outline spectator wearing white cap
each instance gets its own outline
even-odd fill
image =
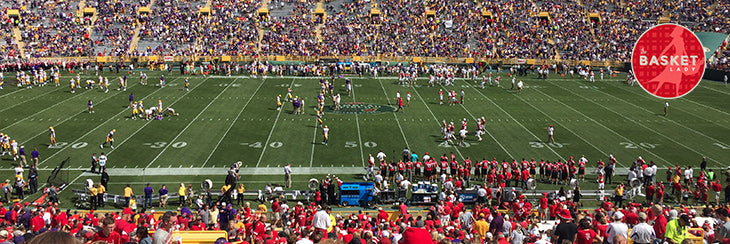
[[[616,211],[613,216],[614,221],[608,226],[606,231],[607,235],[607,242],[610,244],[614,244],[615,242],[616,236],[621,236],[625,239],[629,238],[628,237],[628,226],[623,222],[624,214],[619,211]]]

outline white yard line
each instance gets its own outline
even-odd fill
[[[698,116],[690,111],[685,110],[675,106],[670,109],[675,110],[673,109],[679,110],[691,115],[692,116],[709,122],[725,128],[730,128],[725,124],[718,123],[701,116]],[[725,112],[717,109],[716,108],[693,101],[685,97],[679,99],[681,99],[681,101],[686,101],[705,107],[716,111],[722,113],[726,115],[730,115],[730,113]],[[613,87],[614,87],[642,96],[644,95],[644,93],[640,94],[630,89],[627,89],[619,85],[615,85],[612,83],[607,83],[609,84]]]
[[[723,91],[712,88],[708,86],[700,86],[700,87],[710,90],[720,93],[727,95],[730,95],[730,93]]]
[[[59,86],[53,89],[49,92],[43,93],[44,94],[35,95],[39,97],[54,91],[61,90],[65,88],[68,88],[68,86],[61,85],[61,81],[59,77]],[[6,94],[0,95],[0,99],[1,98],[14,94],[14,93],[23,91],[28,90],[27,87],[26,89],[24,84],[22,88],[18,88],[18,90],[11,92]],[[83,75],[79,77],[81,77],[85,78],[92,77],[93,79],[94,76]],[[47,83],[46,87],[47,86],[55,85],[55,83]],[[38,88],[40,87],[36,87],[34,88]]]
[[[577,113],[596,124],[604,128],[617,135],[627,142],[634,143],[633,141],[627,138],[619,133],[590,117],[577,110],[572,107],[549,95],[543,92],[538,89],[535,89],[536,91],[570,109]],[[654,156],[666,162],[670,162],[665,159],[655,154],[644,147],[640,147],[641,149]],[[575,134],[580,138],[601,152],[603,156],[607,156],[608,154],[599,149],[591,144],[591,143],[584,139],[580,136]],[[613,111],[600,104],[596,103],[600,106],[609,110],[609,111]],[[594,102],[587,98],[583,97],[585,101]],[[618,162],[621,167],[626,167],[619,162]],[[577,94],[570,91],[568,91],[579,96],[581,96]],[[624,117],[625,119],[629,120],[628,118]],[[559,86],[561,89],[565,89]]]
[[[58,193],[59,194],[65,190],[66,189],[71,188],[72,184],[77,181],[77,180],[83,176],[83,171],[82,173],[78,173],[80,174],[70,182],[69,182],[65,188],[60,190]]]
[[[318,122],[319,121],[315,120],[314,125],[314,129],[312,143],[312,147],[310,157],[310,162],[309,167],[312,167],[313,165],[313,161],[315,149],[316,143],[316,138],[317,132]]]
[[[174,142],[197,120],[223,93],[230,88],[232,84],[237,80],[235,79],[225,87],[215,98],[211,100],[207,106],[203,109],[187,124],[185,128],[178,133],[170,142]],[[149,168],[165,151],[173,145],[173,143],[168,143],[161,151],[145,168]],[[207,77],[206,80],[208,79]]]
[[[598,103],[592,102],[620,116],[629,121],[642,127],[675,143],[676,144],[688,149],[693,152],[703,157],[705,154],[699,152],[689,147],[670,138],[665,135],[654,130],[646,126],[641,123],[638,123],[634,120],[632,120],[613,110]],[[631,105],[638,108],[646,111],[651,113],[653,112],[646,109],[629,102],[605,92],[598,90],[597,91],[612,97],[623,102]],[[717,140],[716,140],[685,126],[674,121],[666,119],[672,122],[694,132],[699,135],[703,135],[718,142],[723,143]],[[576,95],[581,96],[569,90],[558,86],[562,89],[566,90]],[[713,160],[709,157],[706,158],[719,164],[722,164],[715,160]],[[667,164],[672,162],[662,158]],[[652,154],[656,156],[653,152]],[[580,96],[584,98],[586,97]]]
[[[485,129],[485,130],[490,137],[491,138],[495,141],[498,145],[510,158],[515,159],[511,153],[491,134],[492,133]],[[477,116],[476,118],[463,104],[459,104],[469,115],[473,120],[477,120]],[[442,85],[439,85],[443,88],[447,90],[449,90],[447,88]],[[470,86],[471,86],[466,80],[462,80]],[[471,87],[475,89],[477,88],[472,87],[474,86]]]
[[[483,92],[476,88],[472,86],[471,85],[472,88],[488,101],[491,103],[500,110],[521,127],[536,139],[541,142],[543,141],[531,131],[528,129],[521,123],[517,120],[510,114],[490,98],[486,96]],[[547,148],[556,155],[559,159],[563,159],[561,155],[554,150],[551,146],[547,145],[544,147]]]
[[[561,123],[559,122],[551,116],[536,107],[527,101],[519,95],[515,93],[512,94],[512,95],[519,98],[522,101],[551,120],[555,123],[559,125],[561,125]],[[598,151],[605,156],[609,155],[609,154],[600,149],[584,138],[578,134],[572,131],[569,127],[565,126],[561,126],[569,132],[573,134],[592,147]],[[548,95],[543,93],[545,95],[576,112],[580,113],[583,116],[590,119],[589,117],[574,109],[568,106],[556,99],[555,99]],[[624,167],[626,166],[622,165],[619,161],[620,166]],[[539,90],[535,89],[539,92],[542,93]]]
[[[250,102],[265,82],[265,80],[263,80],[248,100],[244,106],[239,112],[227,129],[223,136],[221,137],[209,155],[206,159],[202,167],[206,167],[205,166],[213,155],[217,149],[220,144],[227,135],[242,113],[247,107]]]
[[[428,105],[420,94],[417,90],[418,89],[413,89],[416,94],[420,99],[423,103],[425,107],[429,112],[432,116],[437,125],[441,125],[439,121]],[[464,155],[460,152],[458,145],[457,147],[454,147],[461,158],[463,161],[466,157],[462,156]]]
[[[44,96],[48,94],[56,91],[61,90],[61,87],[56,87],[47,92],[40,94],[34,95],[34,98],[27,100],[26,100],[21,103],[16,103],[11,106],[6,107],[1,110],[0,109],[0,113],[2,113],[15,107],[20,106],[26,103],[36,99]],[[4,95],[0,97],[1,98],[7,95],[13,94],[14,93],[18,91],[15,91]],[[73,93],[70,98],[71,98],[75,97]],[[17,90],[20,91],[25,89],[27,88],[22,88],[24,89]],[[64,102],[69,99],[65,99],[67,100],[61,101]]]
[[[113,121],[110,119],[124,113],[129,111],[125,108],[118,113],[112,116],[106,121],[100,124],[75,140],[68,145],[72,145],[76,143],[83,138],[84,138],[101,127],[103,125],[110,121]],[[43,160],[37,165],[39,166],[48,161],[56,155],[61,152],[72,147],[68,146],[70,147],[64,147],[48,157]],[[149,94],[143,98],[141,99],[145,99],[149,97],[157,92],[161,90],[162,89],[159,89]],[[175,78],[178,79],[180,78]]]
[[[392,113],[394,116],[396,121],[402,135],[403,139],[405,143],[408,148],[412,148],[409,145],[404,132],[401,125],[396,113],[398,112],[394,112]],[[379,78],[377,78],[389,104],[390,104],[389,95],[388,97],[387,92],[382,83],[381,79]],[[397,107],[397,104],[396,105]]]
[[[59,122],[54,122],[54,124],[58,125],[62,124],[78,115],[88,113],[88,112],[84,110],[84,111],[78,113],[72,116],[69,116],[67,117],[63,120]],[[39,136],[50,133],[48,131],[44,131],[34,136],[29,139],[25,140],[26,142],[34,139]],[[110,95],[98,102],[96,102],[96,104],[100,104],[109,99],[115,96],[111,95]]]
[[[721,113],[726,115],[730,115],[730,113],[723,111],[707,105],[697,102],[691,100],[686,98],[681,98],[681,100],[686,101],[705,107],[710,109]],[[694,116],[700,118],[701,118],[719,125],[722,125],[724,128],[724,125],[706,119],[700,116]],[[694,114],[690,112],[686,112],[693,115],[695,115]]]
[[[362,139],[361,135],[361,131],[359,123],[359,117],[357,113],[355,113],[356,121],[356,125],[358,134],[358,138],[359,142],[358,147],[360,148],[360,152],[362,164],[363,167],[365,167],[365,161],[363,147]],[[353,102],[356,102],[355,90],[355,86],[352,84],[351,83],[351,88],[352,92]]]
[[[68,98],[58,103],[53,104],[53,105],[46,108],[31,115],[26,116],[25,118],[18,121],[12,124],[0,129],[0,131],[4,131],[32,117],[36,115],[44,112],[55,107],[63,104],[68,100],[74,98],[80,98],[77,96],[79,96],[87,91],[86,89],[85,91],[78,94],[75,94]],[[109,96],[110,97],[114,95]]]
[[[0,95],[0,98],[14,94],[14,93],[26,90],[26,88],[18,88],[18,90],[14,91],[11,92],[3,95]],[[4,87],[3,91],[5,89]]]
[[[665,117],[664,119],[667,121],[671,122],[684,128],[694,132],[695,134],[700,135],[707,138],[719,143],[723,143],[723,141],[718,140],[705,134],[685,126],[684,125],[673,120],[671,120]],[[623,99],[614,96],[605,92],[598,90],[596,91],[606,94],[619,100],[625,103],[629,104],[642,110],[646,111],[650,113],[654,113],[653,112],[645,108],[638,106]],[[694,150],[689,148],[684,145],[681,145],[695,152]],[[614,85],[616,87],[620,87],[615,85]],[[622,89],[625,90],[627,89]]]
[[[112,154],[116,149],[121,147],[125,142],[132,138],[140,131],[152,122],[154,119],[146,121],[142,126],[139,126],[137,130],[130,135],[128,136],[113,149],[112,149],[106,154],[107,156]],[[170,106],[175,104],[188,94],[190,94],[188,91],[171,103],[170,102]],[[208,80],[210,78],[206,78],[193,88],[191,91],[201,86],[201,84]]]
[[[266,142],[263,146],[263,148],[260,156],[256,165],[257,168],[260,164],[262,160],[265,153],[267,147],[277,124],[280,116],[284,110],[282,105],[282,108],[278,113],[267,138]],[[293,78],[291,83],[289,87],[293,87],[294,83],[295,82],[297,78]],[[304,107],[299,107],[303,110],[304,110]]]

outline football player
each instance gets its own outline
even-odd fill
[[[56,137],[54,128],[52,126],[50,127],[49,128],[49,133],[50,141],[49,148],[53,146],[56,146]]]
[[[116,129],[113,129],[113,130],[109,132],[104,143],[100,145],[100,148],[103,149],[106,144],[109,143],[111,148],[114,149],[113,143],[114,139],[113,138],[114,134],[116,131]]]

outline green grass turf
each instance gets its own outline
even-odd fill
[[[403,87],[390,77],[378,79],[353,77],[354,94],[346,96],[342,78],[336,81],[337,92],[343,93],[342,103],[352,102],[396,106],[395,93],[399,90],[404,98],[409,91],[413,98],[405,111],[358,115],[328,113],[324,116],[325,124],[331,128],[329,145],[321,145],[322,136],[314,115],[315,97],[319,90],[319,79],[296,77],[249,78],[245,77],[191,76],[189,92],[182,90],[184,77],[176,73],[164,73],[168,82],[165,88],[155,87],[162,72],[148,72],[150,86],[139,85],[136,71],[130,78],[127,92],[77,89],[76,94],[71,94],[67,85],[70,75],[64,74],[61,87],[52,86],[17,89],[7,78],[4,89],[0,91],[0,131],[25,145],[28,155],[36,146],[41,153],[40,178],[43,184],[49,171],[67,157],[72,158],[67,177],[73,188],[80,188],[84,178],[99,179],[95,176],[82,176],[79,167],[88,168],[91,153],[108,153],[110,168],[162,168],[160,175],[112,177],[114,183],[135,182],[141,192],[142,182],[187,182],[197,186],[204,176],[221,183],[224,176],[209,176],[240,159],[247,167],[270,168],[261,175],[247,175],[247,169],[242,170],[242,181],[258,189],[266,181],[281,183],[281,166],[291,162],[296,173],[298,167],[324,167],[336,174],[340,167],[364,167],[368,154],[375,154],[382,149],[390,159],[397,160],[406,145],[420,156],[426,151],[435,156],[453,153],[460,159],[469,156],[474,161],[482,158],[555,160],[585,154],[592,164],[599,159],[606,160],[609,153],[617,157],[620,167],[627,167],[639,156],[655,162],[662,168],[677,164],[699,167],[701,157],[706,156],[711,168],[726,168],[730,153],[730,89],[719,83],[704,81],[690,94],[682,98],[671,100],[669,117],[662,116],[664,100],[650,96],[639,87],[624,85],[625,76],[591,82],[552,75],[549,80],[536,80],[533,75],[522,77],[527,86],[521,95],[509,89],[509,81],[503,73],[502,87],[477,88],[471,80],[457,80],[453,87]],[[182,115],[157,121],[131,120],[127,97],[132,92],[137,100],[143,99],[146,107],[156,106],[158,99]],[[458,124],[463,117],[469,121],[468,147],[453,147],[441,143],[439,126],[441,119]],[[287,87],[292,87],[295,95],[305,99],[305,115],[293,115],[291,103],[285,103],[283,111],[275,110],[275,98],[278,93],[285,97]],[[465,91],[465,103],[454,106],[438,105],[438,89]],[[488,133],[480,143],[472,134],[476,127],[474,118],[486,117]],[[1,162],[0,178],[12,179],[13,160],[4,155]],[[178,166],[212,168],[201,170],[199,176],[175,175]],[[116,128],[115,149],[99,148],[107,133]],[[59,147],[48,148],[48,126],[55,126]],[[546,144],[545,126],[555,125],[556,144]],[[297,175],[294,184],[303,186],[310,175]],[[94,101],[96,113],[86,114],[87,100]],[[595,187],[590,174],[583,188]],[[346,182],[359,179],[358,175],[344,175]],[[70,199],[69,191],[63,191],[61,200]],[[115,82],[119,74],[104,73]],[[660,170],[657,178],[664,178],[664,171]],[[555,187],[541,185],[541,190]]]

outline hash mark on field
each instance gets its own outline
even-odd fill
[[[280,116],[283,110],[284,109],[280,110],[279,111],[277,114],[276,120],[275,120],[267,139],[265,144],[264,145],[262,152],[256,166],[258,167],[263,157],[267,147],[265,146],[269,144],[270,139],[277,124]],[[290,84],[290,87],[293,86],[295,79],[296,81],[296,76],[295,78],[293,78]]]
[[[265,83],[263,79],[261,83],[256,90],[243,107],[239,112],[222,137],[221,137],[216,145],[207,158],[201,168],[205,166],[212,156],[222,141],[227,135],[242,113],[247,107],[251,100],[254,96],[253,95],[256,95],[259,90],[264,83]],[[226,121],[230,120],[227,117]],[[239,143],[242,145],[245,143]],[[248,142],[244,144],[248,145]]]

